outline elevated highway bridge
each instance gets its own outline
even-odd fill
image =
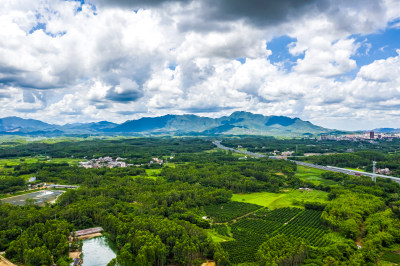
[[[350,175],[365,176],[371,177],[375,182],[377,177],[383,178],[390,179],[399,183],[400,183],[400,178],[391,176],[384,175],[365,172],[353,170],[342,168],[330,166],[326,166],[308,163],[300,161],[292,160],[289,161],[295,162],[298,165],[307,166],[305,167],[310,167],[327,171],[337,172],[346,174]],[[244,154],[249,156],[253,156],[258,158],[267,157],[266,155],[239,150],[232,148],[227,147],[222,145],[220,141],[214,141],[213,144],[217,146],[219,148],[225,150],[229,150],[238,153]],[[273,159],[282,159],[281,157],[275,156],[268,156],[268,158]]]

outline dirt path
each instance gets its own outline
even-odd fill
[[[239,220],[252,214],[261,209],[263,209],[261,208],[259,209],[258,209],[254,211],[243,215],[235,218],[229,221],[228,222],[234,222],[234,223],[238,221],[236,220]],[[211,224],[226,224],[227,222],[223,222],[225,223],[220,223],[214,222]]]
[[[364,223],[361,227],[360,231],[360,235],[355,242],[356,245],[360,247],[362,246],[362,237],[364,234],[365,229],[365,225]]]
[[[8,260],[2,256],[0,254],[0,266],[16,266],[16,265],[12,263]]]

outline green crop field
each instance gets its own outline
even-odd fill
[[[231,263],[235,264],[249,262],[256,260],[255,255],[260,245],[271,237],[278,234],[291,235],[302,238],[312,246],[317,246],[319,247],[329,245],[330,241],[324,236],[329,232],[320,220],[321,211],[285,207],[271,211],[264,209],[257,211],[253,214],[239,220],[231,224],[231,230],[234,240],[232,241],[225,241],[221,243],[222,247],[228,252]]]
[[[304,206],[304,203],[311,202],[319,202],[323,203],[328,201],[328,193],[323,191],[315,190],[309,191],[291,190],[287,192],[276,193],[266,192],[260,192],[245,194],[233,194],[232,199],[234,201],[250,203],[268,207],[269,209],[273,209],[285,207],[300,207]]]
[[[262,208],[262,206],[246,203],[232,201],[227,203],[216,205],[210,205],[203,207],[206,213],[214,222],[221,223],[229,221],[255,211],[256,210]]]

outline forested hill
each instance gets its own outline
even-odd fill
[[[201,117],[194,115],[168,115],[157,117],[144,117],[137,120],[130,120],[121,124],[117,124],[105,121],[93,123],[87,123],[67,124],[62,126],[44,123],[38,120],[26,119],[15,117],[8,117],[0,119],[0,134],[15,135],[50,135],[79,134],[135,135],[227,135],[255,135],[278,136],[301,136],[316,135],[332,131],[297,118],[291,118],[283,116],[265,116],[241,111],[232,113],[230,116],[225,116],[218,118]]]

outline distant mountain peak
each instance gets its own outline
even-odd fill
[[[159,134],[172,135],[176,134],[191,135],[189,134],[204,135],[222,134],[229,135],[257,135],[280,136],[302,136],[305,134],[316,135],[328,132],[331,130],[314,125],[308,121],[304,121],[299,118],[292,118],[284,116],[266,116],[244,111],[235,111],[231,115],[218,118],[201,117],[193,114],[177,115],[170,114],[156,117],[145,117],[135,120],[129,120],[120,124],[104,121],[97,122],[68,124],[61,126],[48,124],[37,120],[14,117],[9,117],[0,119],[0,134],[46,134],[81,134],[108,134],[112,135],[127,134],[135,135],[150,134]]]

